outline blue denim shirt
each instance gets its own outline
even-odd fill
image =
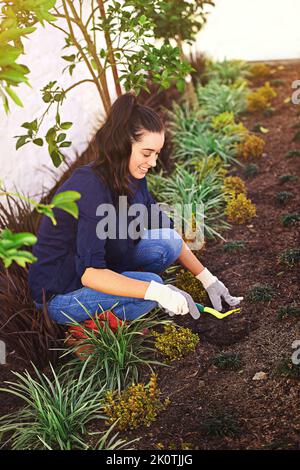
[[[140,238],[133,239],[127,236],[122,239],[118,229],[121,216],[120,227],[127,230],[129,225],[137,215],[130,216],[130,207],[134,204],[142,204],[147,210],[144,227],[149,229],[167,227],[174,228],[174,222],[160,209],[152,195],[148,191],[146,177],[139,179],[130,176],[131,188],[137,185],[125,219],[119,211],[111,189],[99,178],[91,167],[93,161],[74,170],[72,174],[58,189],[55,194],[69,190],[81,192],[81,198],[76,201],[79,209],[78,220],[58,207],[53,209],[58,225],[54,225],[49,217],[43,215],[40,224],[37,235],[38,239],[32,251],[38,260],[29,266],[29,288],[33,300],[39,303],[43,302],[42,290],[44,289],[46,302],[58,294],[62,294],[74,291],[82,287],[81,278],[87,267],[100,268],[107,268],[120,273],[127,270],[132,270],[130,253]],[[107,213],[96,215],[97,207],[101,204],[112,204],[116,209],[116,237],[108,235],[106,239],[98,237],[96,229],[97,225],[101,219],[107,218]],[[159,225],[153,226],[151,215],[151,204],[160,214]]]

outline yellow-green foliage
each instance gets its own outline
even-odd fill
[[[176,277],[175,284],[176,287],[190,294],[194,301],[203,304],[205,304],[208,299],[206,291],[203,287],[201,283],[188,271],[181,269]]]
[[[264,149],[265,145],[265,141],[261,138],[253,134],[248,134],[242,142],[238,143],[236,148],[238,157],[241,157],[246,160],[252,158],[258,158],[262,156]]]
[[[167,397],[163,402],[160,398],[161,393],[157,385],[157,374],[151,374],[149,383],[146,385],[142,383],[134,384],[130,386],[120,394],[109,391],[106,396],[106,403],[104,408],[104,412],[109,419],[104,423],[111,426],[118,418],[119,420],[116,426],[117,426],[119,430],[134,429],[142,425],[146,426],[150,426],[151,422],[155,421],[158,413],[171,403]]]
[[[154,331],[153,334],[156,338],[155,343],[155,347],[168,358],[169,361],[173,361],[182,357],[190,352],[194,352],[199,340],[198,335],[193,333],[189,328],[177,327],[173,324],[169,325],[164,325],[164,332],[160,333]]]
[[[212,118],[212,122],[211,122],[213,129],[224,134],[229,136],[236,135],[243,135],[247,133],[248,129],[241,123],[236,124],[234,120],[234,116],[233,112],[224,112]]]
[[[228,169],[224,168],[224,163],[220,156],[218,155],[214,155],[216,156],[210,156],[205,158],[201,158],[194,166],[195,167],[195,171],[201,173],[201,174],[203,178],[209,173],[212,171],[217,171],[218,174],[222,177],[223,177],[228,173]]]
[[[236,176],[230,176],[225,178],[224,177],[224,182],[223,191],[225,199],[226,200],[231,199],[232,195],[240,194],[242,193],[246,195],[247,191],[245,183],[240,177]]]
[[[256,216],[256,206],[251,201],[251,200],[247,198],[245,194],[242,193],[237,195],[233,195],[231,199],[227,203],[225,210],[225,214],[230,222],[235,222],[233,223],[241,224],[245,223],[249,221]]]
[[[269,82],[266,82],[263,86],[259,88],[255,91],[251,93],[247,96],[247,110],[250,112],[254,112],[261,111],[265,109],[270,106],[271,100],[277,96],[276,91],[271,87]]]
[[[258,63],[251,66],[250,70],[252,77],[257,78],[261,78],[269,76],[271,72],[269,66],[265,65],[267,64]]]

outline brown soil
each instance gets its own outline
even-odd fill
[[[233,295],[245,295],[250,287],[257,283],[272,285],[276,293],[274,299],[268,302],[253,302],[243,301],[242,311],[221,321],[203,313],[199,321],[186,316],[177,323],[188,327],[199,334],[200,340],[196,352],[172,363],[169,368],[158,367],[159,384],[164,396],[169,396],[172,403],[149,428],[143,428],[120,434],[118,438],[131,439],[141,437],[139,441],[130,446],[136,449],[181,449],[187,447],[193,449],[260,449],[265,448],[288,449],[300,449],[300,407],[299,399],[300,381],[282,376],[277,372],[277,366],[283,357],[290,358],[293,352],[292,345],[293,341],[300,338],[300,319],[289,317],[277,320],[278,306],[294,304],[300,307],[299,284],[299,267],[290,268],[279,263],[277,257],[285,249],[299,247],[299,223],[285,229],[280,222],[283,214],[299,212],[300,191],[298,182],[279,183],[278,176],[285,174],[300,174],[300,157],[286,158],[285,154],[292,149],[300,149],[300,143],[292,140],[296,131],[295,124],[300,124],[300,107],[283,101],[292,93],[291,82],[299,78],[300,63],[290,63],[282,71],[274,66],[274,78],[283,80],[285,84],[277,88],[278,96],[274,101],[275,115],[267,118],[261,113],[243,116],[243,121],[250,130],[259,122],[270,131],[262,136],[266,141],[265,155],[258,163],[260,172],[256,177],[247,180],[248,195],[257,207],[257,216],[251,224],[234,227],[225,234],[227,240],[244,240],[247,248],[239,252],[224,252],[222,240],[209,241],[199,259],[228,286]],[[216,413],[216,409],[232,415],[240,429],[236,436],[210,437],[202,428],[210,413]],[[240,352],[242,360],[242,368],[238,371],[222,371],[212,364],[212,358],[221,351]],[[23,367],[12,351],[7,365],[0,368],[0,380],[14,380],[9,370]],[[3,415],[21,405],[18,398],[8,397],[0,401]],[[292,191],[294,197],[282,207],[277,205],[274,198],[278,191]],[[260,371],[266,372],[267,380],[253,381],[253,376]],[[242,175],[237,167],[231,174]]]

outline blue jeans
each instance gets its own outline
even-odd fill
[[[148,312],[159,305],[156,301],[147,300],[131,297],[113,295],[107,294],[87,287],[83,287],[74,291],[64,294],[59,294],[52,298],[47,304],[50,318],[60,324],[72,323],[69,319],[65,316],[63,312],[76,321],[81,322],[90,318],[86,310],[93,316],[97,313],[112,309],[116,316],[123,320],[132,320]],[[120,274],[135,279],[149,282],[152,280],[163,284],[162,278],[156,273],[161,273],[177,259],[181,251],[183,245],[183,241],[181,237],[175,230],[167,228],[155,229],[145,231],[141,240],[137,243],[131,260],[132,266],[143,271],[125,271]],[[84,305],[85,309],[75,300],[77,299]],[[37,308],[42,308],[42,304],[36,303]]]

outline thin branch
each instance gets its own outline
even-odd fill
[[[72,89],[81,84],[85,82],[89,82],[94,83],[94,80],[90,79],[84,79],[72,85],[68,88],[65,90],[64,91],[65,94],[69,92]]]

